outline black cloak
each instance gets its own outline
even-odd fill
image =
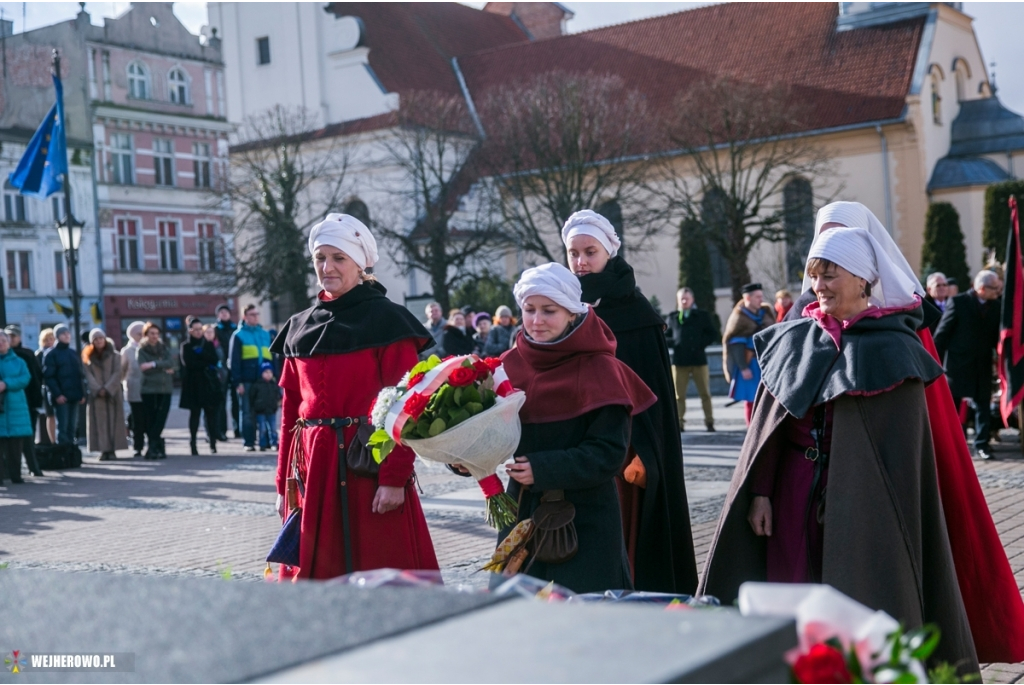
[[[645,412],[633,417],[631,444],[646,469],[647,483],[640,495],[640,519],[635,552],[634,584],[637,590],[692,594],[697,586],[697,572],[683,472],[682,454],[674,388],[663,321],[636,285],[633,269],[620,255],[609,261],[603,272],[580,277],[583,301],[594,305],[594,311],[612,330],[617,340],[616,357],[632,369],[657,396],[657,402]]]
[[[435,345],[431,335],[407,309],[387,299],[385,287],[373,280],[356,286],[335,300],[318,299],[316,305],[291,317],[275,338],[270,348],[273,353],[291,357],[309,357],[314,355],[341,354],[376,347],[383,347],[404,339],[414,338],[419,340],[418,353]]]

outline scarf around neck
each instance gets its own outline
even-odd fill
[[[271,345],[270,351],[290,357],[307,357],[320,354],[342,354],[375,347],[383,347],[405,339],[415,339],[418,351],[422,351],[434,345],[432,337],[423,326],[407,309],[390,301],[385,295],[386,289],[376,281],[358,285],[335,300],[324,300],[322,291],[318,296],[316,305],[291,317],[281,330]]]
[[[608,325],[600,318],[588,313],[580,324],[557,342],[547,344],[534,342],[522,330],[518,335],[515,347],[501,357],[512,386],[525,392],[527,399],[519,414],[524,423],[548,423],[572,419],[604,406],[625,406],[632,416],[643,412],[656,402],[656,396],[631,369],[615,358],[616,340]]]
[[[636,285],[634,270],[620,255],[610,259],[603,272],[587,274],[578,278],[582,287],[582,301],[593,305],[598,316],[616,333],[652,326],[664,328],[664,322]]]

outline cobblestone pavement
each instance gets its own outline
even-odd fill
[[[0,563],[12,568],[44,568],[77,571],[163,575],[218,576],[247,581],[261,580],[265,556],[281,525],[273,511],[275,454],[242,452],[241,440],[231,440],[212,455],[201,445],[202,456],[189,456],[185,413],[174,409],[166,432],[169,459],[153,462],[123,457],[113,462],[100,462],[88,454],[81,469],[47,473],[42,479],[25,474],[25,484],[0,486]],[[446,583],[481,587],[486,584],[486,575],[476,572],[492,552],[496,534],[483,522],[483,497],[476,486],[438,466],[418,462],[423,506]],[[714,399],[717,433],[704,433],[698,403],[692,401],[688,413],[696,430],[683,433],[687,486],[698,565],[702,566],[744,433],[741,407],[725,407],[725,398]],[[1003,431],[1005,443],[996,447],[1000,461],[974,463],[1019,585],[1024,584],[1024,463],[1015,431]],[[990,664],[982,671],[986,682],[1019,682],[1024,679],[1024,665]]]

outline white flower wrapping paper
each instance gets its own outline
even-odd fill
[[[519,412],[525,400],[525,393],[517,391],[505,397],[498,396],[493,407],[431,438],[421,439],[407,439],[403,441],[420,457],[429,461],[464,466],[477,481],[496,473],[498,467],[512,456],[520,441],[521,431]]]

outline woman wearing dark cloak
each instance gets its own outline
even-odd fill
[[[730,603],[744,581],[827,583],[871,608],[885,611],[910,628],[936,622],[943,634],[936,656],[966,673],[978,673],[978,662],[955,571],[938,487],[924,388],[943,373],[914,332],[924,316],[912,281],[898,269],[864,228],[835,228],[812,246],[807,265],[819,301],[807,307],[809,318],[769,328],[754,337],[763,373],[752,420],[705,566],[701,590]]]
[[[643,412],[657,400],[634,372],[614,356],[616,340],[609,329],[580,298],[579,281],[563,266],[552,263],[526,270],[513,291],[523,314],[523,330],[518,334],[515,347],[501,358],[511,383],[527,395],[521,411],[522,435],[514,463],[508,466],[510,496],[520,501],[519,519],[531,518],[544,497],[559,493],[576,508],[573,523],[578,537],[578,552],[570,559],[560,563],[526,562],[523,572],[545,580],[550,580],[579,593],[632,588],[615,483],[628,449],[631,417]],[[511,531],[502,530],[499,541]]]
[[[980,485],[960,424],[946,377],[942,375],[925,389],[931,437],[934,445],[937,479],[944,506],[947,527],[959,585],[967,611],[978,656],[982,662],[1016,663],[1024,660],[1024,603]],[[925,299],[927,293],[887,230],[867,207],[858,202],[835,202],[821,208],[816,216],[815,243],[832,228],[858,226],[866,229],[879,244],[887,256],[914,285],[915,293]],[[930,330],[942,313],[926,300],[922,304],[924,317],[916,332],[925,348],[936,361],[941,363]],[[786,317],[786,321],[800,319],[807,305],[817,301],[805,275],[803,293]]]
[[[274,341],[270,350],[285,357],[280,384],[283,389],[282,418],[277,474],[278,512],[285,517],[286,480],[297,471],[302,482],[300,560],[299,567],[281,566],[281,577],[325,579],[353,571],[386,568],[438,570],[438,565],[414,482],[414,453],[408,448],[397,446],[381,464],[376,477],[347,472],[343,479],[341,441],[346,447],[355,438],[358,424],[336,429],[331,419],[365,418],[374,399],[384,386],[394,386],[417,361],[417,354],[433,344],[429,333],[406,309],[386,299],[384,288],[364,272],[377,261],[376,243],[366,226],[349,215],[331,214],[311,230],[308,245],[321,289],[315,306],[290,318]],[[294,440],[302,440],[296,464],[292,463]]]
[[[683,471],[682,453],[674,387],[664,330],[666,325],[636,285],[633,269],[618,252],[621,244],[611,224],[602,216],[590,210],[583,210],[572,215],[561,230],[570,268],[580,279],[583,301],[592,305],[595,312],[613,332],[617,341],[616,357],[632,369],[657,396],[657,403],[633,419],[630,443],[630,457],[618,482],[622,503],[625,536],[635,587],[640,590],[692,594],[696,587],[697,575]]]

